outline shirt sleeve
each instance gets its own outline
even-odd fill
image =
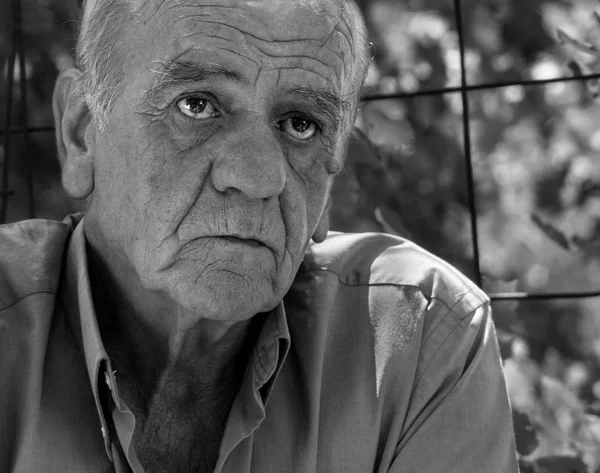
[[[425,366],[415,382],[405,426],[388,473],[514,473],[519,471],[517,462],[511,412],[503,375],[499,348],[488,302],[462,319],[451,313],[446,317],[453,326],[445,332],[440,344],[422,348],[432,350],[433,354],[424,362]]]

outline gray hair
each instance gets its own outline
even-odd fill
[[[76,60],[80,73],[78,85],[95,122],[103,129],[107,126],[108,116],[120,94],[123,80],[123,65],[126,61],[124,56],[125,52],[123,47],[119,47],[120,37],[125,17],[133,11],[129,0],[88,0],[84,4],[76,50]]]
[[[140,12],[145,0],[85,0],[76,49],[76,59],[80,73],[78,85],[95,122],[100,129],[106,129],[109,115],[122,91],[124,76],[123,67],[126,62],[128,52],[120,44],[124,23],[134,15]],[[343,0],[344,13],[348,14],[353,18],[352,23],[354,30],[354,47],[357,60],[351,91],[358,99],[358,91],[365,81],[370,61],[370,43],[368,42],[366,25],[359,8],[353,0]],[[349,119],[354,119],[354,114]]]

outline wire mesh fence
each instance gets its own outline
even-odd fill
[[[468,75],[464,31],[463,6],[461,0],[452,0],[458,41],[460,70],[460,84],[407,92],[371,93],[363,96],[363,103],[386,100],[411,99],[428,96],[438,96],[455,93],[459,94],[462,107],[462,128],[464,148],[465,168],[465,178],[470,216],[469,220],[472,245],[472,275],[479,286],[483,288],[480,258],[480,239],[478,229],[478,201],[475,189],[475,178],[473,174],[473,165],[470,108],[470,94],[476,91],[492,90],[517,86],[528,87],[576,81],[592,81],[600,78],[600,74],[591,73],[550,78],[473,84],[468,83]],[[28,115],[27,78],[25,73],[17,73],[26,69],[25,60],[27,53],[24,46],[23,29],[22,0],[10,0],[10,10],[12,30],[10,34],[10,50],[6,67],[4,126],[0,133],[2,137],[4,156],[0,189],[0,222],[6,222],[8,205],[16,193],[9,180],[10,150],[16,135],[22,137],[28,171],[27,177],[28,215],[33,219],[36,215],[30,139],[32,133],[53,132],[53,126],[29,126],[27,120]],[[494,300],[550,300],[560,298],[587,298],[600,296],[600,288],[596,290],[534,293],[528,292],[494,292],[489,295]],[[19,127],[13,126],[12,121],[15,90],[19,90],[22,120]],[[13,82],[15,77],[19,83],[17,88]]]
[[[531,61],[519,62],[514,51],[501,51],[518,42],[525,59],[549,49],[538,28],[530,27],[532,11],[537,22],[544,9],[564,22],[564,9],[577,4],[592,9],[597,0],[455,0],[451,2],[379,0],[356,0],[376,24],[370,26],[381,35],[392,37],[386,47],[409,64],[399,67],[375,40],[374,61],[393,71],[394,82],[383,74],[374,87],[365,86],[357,127],[375,143],[381,138],[378,128],[385,128],[386,139],[401,141],[412,132],[424,135],[409,151],[398,144],[374,167],[369,144],[349,150],[348,163],[374,195],[383,189],[384,173],[396,165],[387,185],[394,194],[366,204],[369,215],[364,224],[348,227],[350,231],[380,229],[408,237],[417,234],[417,243],[459,267],[492,297],[496,326],[527,342],[530,356],[524,356],[523,344],[510,343],[511,355],[504,356],[506,380],[513,405],[528,410],[543,440],[536,449],[538,458],[566,451],[584,459],[592,470],[600,465],[600,424],[585,418],[584,410],[600,405],[600,329],[596,323],[600,293],[599,273],[600,249],[597,243],[600,227],[590,230],[586,239],[566,236],[550,222],[556,206],[555,173],[565,182],[575,174],[577,191],[566,189],[562,200],[584,202],[584,195],[598,195],[598,187],[581,185],[597,161],[587,159],[587,152],[600,156],[600,133],[595,132],[600,115],[592,106],[582,106],[577,87],[598,84],[600,75],[587,68],[547,68],[565,58],[538,63],[544,73],[533,73]],[[10,210],[20,198],[22,210],[11,218],[46,216],[40,192],[45,184],[34,176],[40,166],[34,155],[54,141],[51,114],[46,111],[42,119],[35,119],[30,107],[39,98],[28,74],[28,61],[39,54],[28,39],[27,18],[52,1],[10,0],[0,7],[0,23],[7,22],[4,50],[3,112],[0,117],[1,154],[0,183],[0,224],[11,220]],[[537,198],[544,198],[549,218],[533,214],[526,224],[515,222],[530,209],[520,210],[521,203],[510,202],[503,206],[516,208],[510,225],[520,241],[536,240],[536,257],[526,248],[517,248],[512,256],[485,240],[509,220],[497,218],[497,209],[486,202],[496,192],[487,180],[522,180],[514,168],[522,160],[525,166],[538,166],[537,175],[544,177],[544,167],[557,164],[533,155],[540,151],[524,143],[546,133],[560,113],[562,121],[556,134],[570,133],[569,140],[554,139],[558,156],[578,156],[577,172],[555,172],[537,183]],[[536,402],[518,402],[524,391],[511,392],[511,384],[527,387],[554,370],[564,386],[576,386],[577,400],[558,390],[543,398],[554,387],[537,384]],[[498,142],[497,127],[505,134],[520,132],[527,136],[514,138],[502,151],[513,155],[493,170],[480,171],[487,155],[497,153],[495,160],[502,161],[502,154],[490,144],[481,145],[482,137]],[[500,18],[509,7],[522,26],[515,28],[509,22],[494,30],[491,19],[476,15],[482,5]],[[474,75],[473,36],[477,38],[495,53]],[[411,56],[397,43],[408,37],[396,34],[407,28],[423,32],[423,39]],[[348,200],[350,212],[359,199],[348,196],[354,191],[351,176],[340,174],[337,200]],[[457,41],[446,60],[452,70],[438,65],[440,44],[450,38]],[[515,420],[518,453],[528,455],[522,435],[528,420]],[[57,5],[73,4],[75,8],[54,22],[72,26],[78,0],[57,0]],[[410,9],[426,8],[429,23],[404,20]],[[504,284],[504,280],[523,279],[555,280],[553,284]],[[576,315],[583,333],[566,343]],[[19,164],[25,169],[21,180],[11,179],[10,167]],[[467,214],[453,220],[451,203],[459,202]],[[521,306],[521,324],[510,325],[517,306]],[[580,152],[572,152],[575,141],[595,141],[592,147],[579,143]],[[586,371],[587,381],[574,381],[580,371]],[[441,17],[451,34],[441,35]],[[556,359],[549,347],[560,350],[564,358]],[[393,119],[381,120],[381,104],[387,105],[384,115]],[[343,230],[344,215],[337,215],[339,230]],[[585,271],[572,260],[587,260]],[[400,19],[392,33],[384,28]],[[564,125],[568,120],[576,124],[575,131]],[[437,165],[435,180],[426,178]],[[489,284],[489,274],[502,281]],[[75,30],[65,34],[72,44]],[[497,67],[494,74],[484,72],[491,66]],[[519,106],[526,95],[529,107]],[[436,209],[444,206],[444,220]],[[437,131],[428,125],[436,119]],[[600,22],[596,16],[596,30],[600,32]],[[444,121],[449,109],[452,120]],[[374,176],[364,176],[366,167]],[[588,359],[597,360],[581,368]],[[437,37],[435,45],[427,35]],[[515,110],[506,112],[506,103]],[[534,133],[528,128],[534,120]],[[557,269],[546,270],[556,262]],[[61,50],[72,52],[72,45]],[[413,77],[421,81],[417,88]]]

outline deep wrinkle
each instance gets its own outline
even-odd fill
[[[244,85],[248,85],[246,79],[220,64],[212,63],[199,64],[177,58],[172,60],[163,60],[157,59],[154,62],[160,65],[160,69],[151,69],[151,71],[157,74],[157,79],[154,85],[144,93],[144,100],[151,103],[155,103],[174,90],[190,85],[224,81],[240,82]]]
[[[194,205],[199,199],[202,193],[206,180],[203,180],[197,185],[196,192],[194,192],[190,198],[191,202],[190,205],[188,205],[184,214],[179,220],[174,230],[173,231],[172,236],[176,237],[178,241],[182,241],[179,236],[179,231],[182,224],[188,216],[193,209]],[[192,150],[199,144],[195,143],[187,149]],[[183,151],[179,152],[178,151],[178,155],[183,153]]]
[[[173,21],[174,23],[192,18],[204,18],[211,17],[216,19],[206,20],[200,20],[196,23],[212,24],[212,28],[201,33],[193,33],[189,36],[199,35],[207,37],[214,36],[224,37],[216,32],[224,28],[233,30],[237,33],[235,42],[249,46],[256,49],[264,55],[274,58],[281,56],[295,57],[316,62],[328,69],[331,62],[338,62],[342,72],[345,76],[345,68],[343,56],[328,44],[333,40],[335,32],[339,32],[354,55],[354,45],[348,40],[350,28],[345,23],[341,28],[337,23],[333,23],[329,32],[323,40],[315,38],[302,38],[278,39],[272,34],[267,38],[251,33],[245,28],[219,21],[219,14],[213,15],[209,13],[196,13],[187,16],[183,15]],[[315,56],[308,57],[300,53],[304,45],[313,41],[318,42],[322,48],[327,45],[327,51],[336,58],[319,58]],[[342,79],[339,74],[336,81],[340,84]],[[335,73],[338,75],[338,67],[334,67]],[[194,6],[198,8],[208,8],[204,6]],[[328,74],[322,74],[326,80]],[[318,69],[312,68],[315,73]],[[282,45],[288,46],[282,49]]]

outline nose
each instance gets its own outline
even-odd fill
[[[242,137],[234,131],[224,142],[218,157],[212,166],[211,175],[213,184],[218,191],[226,192],[230,189],[236,189],[252,199],[259,199],[277,196],[282,193],[286,182],[286,171],[287,161],[281,145],[270,130],[266,127],[254,127],[246,130]]]

